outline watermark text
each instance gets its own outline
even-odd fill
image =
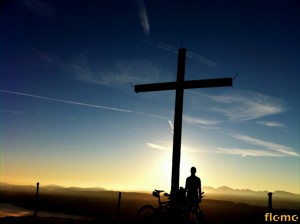
[[[299,219],[298,215],[294,215],[284,214],[279,215],[270,213],[266,213],[265,216],[265,221],[268,222],[297,222]]]

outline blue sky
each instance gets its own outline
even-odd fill
[[[197,174],[202,178],[203,185],[217,187],[225,185],[234,188],[249,188],[255,190],[283,190],[300,193],[299,103],[300,61],[299,5],[298,1],[228,1],[224,2],[214,1],[179,0],[162,2],[153,0],[121,1],[71,1],[21,0],[17,1],[5,1],[0,6],[0,30],[0,117],[1,181],[20,184],[33,184],[37,181],[68,186],[98,186],[116,190],[151,190],[155,188],[169,190],[171,181],[172,133],[175,91],[136,93],[131,85],[159,82],[176,81],[177,55],[178,48],[185,47],[187,51],[185,79],[189,80],[233,77],[238,73],[232,87],[186,90],[184,94],[184,105],[180,183],[182,187],[192,165],[198,168]]]

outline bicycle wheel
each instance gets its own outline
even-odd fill
[[[151,224],[156,223],[155,220],[155,208],[153,206],[149,205],[144,205],[146,206],[141,207],[138,211],[135,217],[135,224]]]

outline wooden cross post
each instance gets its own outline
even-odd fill
[[[217,87],[232,86],[232,78],[223,78],[215,79],[197,80],[185,81],[184,78],[185,71],[186,51],[185,47],[178,50],[177,78],[176,82],[170,82],[149,84],[135,85],[135,93],[142,92],[157,91],[172,90],[176,90],[175,110],[174,121],[173,147],[172,164],[171,194],[171,207],[175,212],[176,204],[176,195],[178,191],[179,187],[180,160],[181,150],[181,141],[182,123],[183,101],[184,89],[199,88]]]

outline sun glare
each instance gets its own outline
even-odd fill
[[[172,165],[172,150],[168,151],[166,151],[162,152],[161,156],[156,160],[154,167],[153,172],[155,172],[155,176],[154,181],[156,181],[157,185],[156,187],[165,190],[165,191],[170,190],[171,185]],[[181,154],[180,169],[180,187],[185,187],[185,182],[186,178],[190,175],[190,168],[195,165],[190,155],[187,153],[183,151]]]

